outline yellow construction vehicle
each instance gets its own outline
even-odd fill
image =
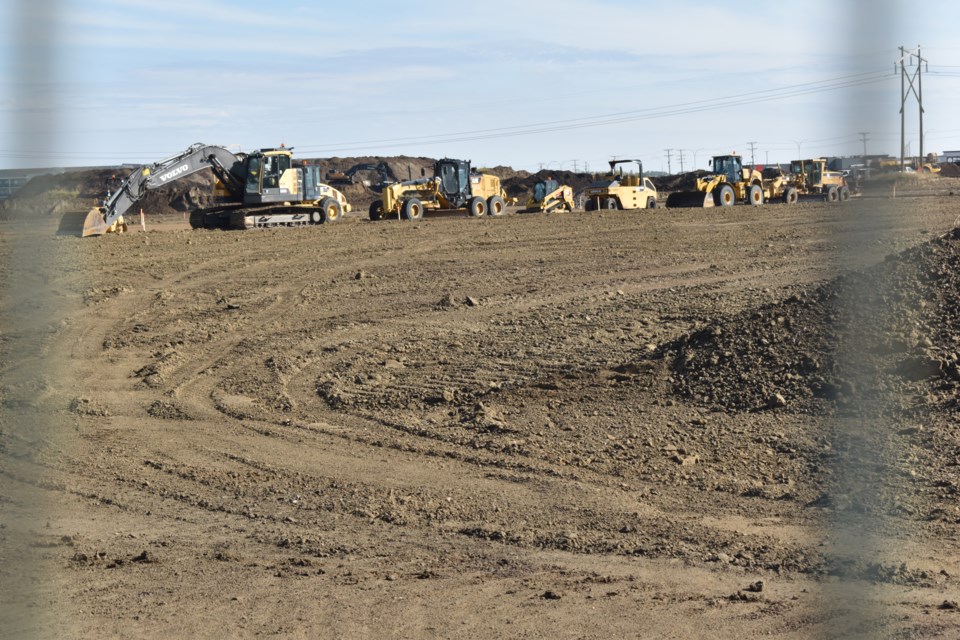
[[[148,192],[205,169],[212,169],[217,179],[214,188],[215,206],[190,212],[190,223],[193,228],[231,228],[246,229],[258,227],[293,226],[335,222],[352,209],[344,194],[321,182],[318,165],[292,167],[292,148],[264,149],[250,153],[235,154],[223,147],[197,143],[179,154],[133,171],[113,193],[107,195],[102,205],[91,210],[84,223],[83,236],[97,235],[126,229],[122,215]]]
[[[561,185],[555,180],[550,178],[535,183],[533,193],[521,213],[546,212],[561,210],[572,211],[575,205],[573,194],[573,188],[567,185]]]
[[[372,203],[369,210],[369,218],[375,221],[395,214],[406,220],[420,220],[426,210],[467,210],[471,216],[480,217],[485,215],[500,216],[504,214],[508,202],[513,202],[505,193],[497,176],[471,172],[470,160],[457,160],[445,158],[435,162],[433,177],[401,182],[386,186],[383,190],[381,199]]]
[[[810,159],[796,160],[791,161],[790,175],[783,197],[785,202],[795,202],[799,199],[808,200],[821,200],[829,202],[841,202],[849,200],[851,191],[842,172],[836,171],[831,171],[826,168],[826,158],[811,158]]]
[[[782,185],[775,182],[765,182],[762,176],[762,172],[754,167],[744,167],[741,156],[735,153],[728,155],[714,156],[709,162],[714,172],[697,179],[695,191],[684,191],[671,193],[665,205],[672,208],[683,207],[694,208],[720,206],[731,206],[738,202],[743,202],[755,206],[762,205],[765,201],[777,197]]]
[[[652,182],[643,175],[643,168],[641,160],[609,160],[610,172],[604,178],[590,185],[584,192],[585,200],[584,207],[587,212],[602,209],[638,209],[658,207],[658,193]],[[636,173],[624,173],[624,165],[636,164]]]

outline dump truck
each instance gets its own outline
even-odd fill
[[[369,210],[369,218],[374,221],[395,215],[407,220],[415,221],[422,219],[425,210],[440,211],[466,210],[473,218],[486,215],[499,216],[505,214],[507,202],[512,202],[505,193],[497,176],[472,172],[470,161],[446,158],[435,161],[434,176],[387,185],[383,190],[381,199],[372,203]]]
[[[567,185],[561,185],[551,177],[535,183],[532,194],[521,213],[546,212],[558,210],[572,211],[575,206],[573,188]]]
[[[100,235],[122,229],[124,214],[150,191],[172,183],[189,175],[208,169],[213,171],[216,177],[213,206],[190,212],[190,223],[193,228],[240,229],[280,226],[298,226],[339,221],[352,208],[342,193],[321,181],[318,166],[292,166],[292,148],[285,147],[262,149],[249,153],[233,153],[224,147],[197,143],[178,154],[135,170],[98,206],[88,212],[83,229],[82,236]]]
[[[623,159],[609,161],[610,170],[608,175],[588,186],[584,193],[584,209],[588,211],[603,209],[638,209],[658,207],[658,193],[652,182],[643,175],[643,166],[640,160]],[[636,164],[636,173],[624,173],[624,166]]]
[[[821,200],[829,202],[841,202],[849,200],[851,192],[845,176],[839,171],[831,171],[826,168],[827,162],[825,158],[811,158],[791,161],[790,174],[784,194],[784,202],[795,202],[799,200]]]

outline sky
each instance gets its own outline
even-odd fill
[[[197,141],[246,151],[285,144],[299,157],[400,155],[469,158],[476,165],[599,171],[613,158],[639,158],[647,171],[704,169],[710,155],[736,151],[760,164],[824,155],[862,153],[864,132],[869,153],[899,154],[900,106],[899,46],[923,49],[924,151],[960,149],[960,48],[955,41],[956,0],[930,0],[924,3],[809,0],[802,3],[611,0],[550,0],[462,2],[359,0],[337,2],[217,0],[13,0],[0,7],[0,168],[148,163],[174,155]],[[906,103],[907,141],[913,154],[920,148],[916,99]]]

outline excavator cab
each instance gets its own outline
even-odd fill
[[[289,186],[283,184],[284,173],[291,168],[291,154],[289,150],[265,150],[251,154],[247,159],[247,175],[244,199],[245,203],[257,203],[280,202],[290,200],[295,193]]]

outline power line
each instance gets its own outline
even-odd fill
[[[901,122],[901,138],[900,171],[904,172],[905,138],[905,107],[907,99],[911,93],[916,97],[919,109],[919,162],[923,163],[923,117],[924,111],[922,95],[922,68],[928,62],[921,56],[921,49],[919,44],[915,50],[906,50],[903,46],[899,47],[901,56],[897,63],[899,64],[901,84],[901,104],[900,108]],[[916,70],[912,74],[907,72],[905,63],[909,60],[911,67],[916,61]]]
[[[512,126],[433,135],[334,143],[327,145],[301,145],[300,149],[315,150],[341,150],[345,148],[370,148],[350,145],[364,145],[375,144],[391,146],[391,143],[412,143],[429,144],[487,139],[591,127],[694,113],[721,108],[788,98],[879,83],[892,77],[886,72],[867,72],[771,89],[652,108],[619,112],[601,115]]]
[[[698,113],[705,111],[759,103],[880,83],[892,78],[887,72],[865,72],[827,79],[721,97],[650,108],[578,118],[442,134],[350,142],[322,145],[298,145],[299,149],[314,152],[326,152],[396,147],[414,144],[436,144],[504,138],[550,132],[571,130]],[[65,157],[76,154],[91,157],[98,154],[64,151],[46,156]],[[24,157],[22,153],[0,149],[0,156],[13,157]],[[149,152],[125,152],[131,155],[147,155]]]

